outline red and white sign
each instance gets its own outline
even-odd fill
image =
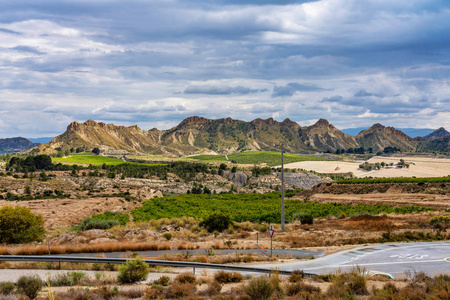
[[[270,225],[269,230],[268,228],[269,233],[269,237],[270,235],[271,239],[274,233],[274,229],[273,225]]]

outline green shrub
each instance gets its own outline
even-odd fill
[[[449,216],[445,216],[442,215],[434,217],[430,220],[431,225],[435,226],[439,224],[440,223],[446,224],[450,224],[450,218]]]
[[[158,279],[153,281],[153,284],[155,284],[163,286],[169,286],[170,282],[170,277],[166,276],[162,276]]]
[[[83,219],[78,228],[82,231],[90,230],[91,229],[102,229],[104,230],[109,229],[115,226],[120,225],[120,222],[117,220],[99,220],[93,219],[90,217]]]
[[[73,272],[62,273],[58,273],[52,277],[49,281],[51,286],[72,286],[77,285],[80,281],[82,279],[86,277],[86,273],[82,272],[81,272],[71,271]]]
[[[5,206],[0,209],[0,243],[26,243],[34,241],[41,241],[45,233],[43,216],[32,213],[29,208],[19,206],[17,207]]]
[[[302,281],[304,277],[305,276],[304,271],[300,270],[294,270],[290,276],[288,280],[293,283]]]
[[[300,224],[308,224],[312,225],[313,223],[313,219],[314,219],[312,215],[308,213],[297,213],[299,214],[294,214],[292,218],[294,220],[298,220],[302,223]]]
[[[353,275],[350,279],[349,286],[351,290],[352,294],[359,295],[366,295],[368,294],[366,280],[364,276],[362,275]]]
[[[243,290],[251,299],[258,300],[264,300],[269,299],[272,295],[274,291],[274,288],[271,283],[267,281],[265,277],[258,277],[260,278],[255,278],[251,280],[248,284],[244,286]]]
[[[36,298],[40,290],[42,289],[43,285],[43,281],[36,275],[34,276],[23,276],[18,279],[17,284],[17,291],[21,294],[25,295],[31,299],[32,299]]]
[[[170,240],[172,238],[172,234],[168,232],[167,232],[163,234],[163,236],[166,240]]]
[[[204,227],[211,233],[215,231],[217,231],[221,232],[228,228],[232,223],[232,222],[229,216],[224,215],[216,213],[207,217],[207,218],[198,224],[203,227]]]
[[[141,259],[137,258],[133,260],[129,260],[124,264],[119,267],[118,281],[122,284],[130,283],[134,283],[145,280],[150,271],[149,270],[149,266]]]
[[[12,282],[0,282],[0,294],[4,295],[8,295],[12,293],[13,292],[15,288],[15,284]]]

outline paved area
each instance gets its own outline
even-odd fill
[[[402,243],[375,245],[362,247],[336,253],[311,260],[293,263],[288,263],[251,265],[255,267],[270,268],[284,270],[303,270],[308,273],[323,274],[334,272],[338,270],[346,271],[358,266],[362,267],[369,272],[381,272],[390,274],[396,277],[404,277],[408,275],[407,273],[424,272],[430,276],[440,274],[450,274],[450,241],[445,242],[411,243]],[[60,272],[69,272],[60,270],[0,270],[0,281],[16,281],[21,275],[31,275],[36,274],[45,279],[48,276]],[[173,277],[177,274],[151,273],[146,282],[156,279],[163,275],[167,275]],[[91,276],[95,276],[95,271],[85,271]],[[115,276],[116,272],[105,272]],[[203,272],[200,268],[197,272]],[[211,273],[215,272],[210,270]]]
[[[396,277],[406,277],[408,272],[414,273],[422,271],[429,275],[446,274],[450,274],[450,242],[411,243],[401,243],[376,245],[357,248],[351,250],[340,252],[309,261],[286,264],[282,264],[264,265],[264,267],[271,267],[283,270],[290,270],[301,269],[308,273],[323,274],[334,272],[338,270],[346,271],[358,266],[365,268],[368,271],[388,273]]]

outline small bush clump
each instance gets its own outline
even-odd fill
[[[40,290],[41,290],[43,286],[43,282],[37,275],[35,276],[23,276],[18,279],[17,284],[17,291],[21,294],[25,295],[31,299],[32,299],[36,298]]]
[[[232,223],[232,222],[229,216],[220,214],[213,214],[209,216],[204,220],[199,223],[199,226],[205,227],[208,231],[209,232],[211,233],[215,231],[221,232],[228,228]]]
[[[196,282],[196,278],[194,274],[190,273],[181,273],[175,278],[175,282],[181,283],[182,284],[187,283],[191,283],[192,284]]]
[[[80,231],[84,231],[92,229],[102,229],[104,230],[109,229],[115,226],[120,225],[120,222],[117,220],[99,220],[88,217],[81,221],[80,225],[79,226]]]
[[[166,276],[162,276],[158,279],[153,281],[153,284],[164,286],[169,286],[170,281],[170,277]]]
[[[308,213],[297,213],[299,214],[295,214],[292,216],[292,220],[297,220],[301,222],[301,224],[307,224],[312,225],[313,223],[313,219],[314,219],[312,215]]]
[[[231,272],[219,271],[214,276],[214,278],[217,282],[222,283],[234,283],[241,282],[243,278],[243,277],[240,273],[236,272],[230,273]]]
[[[51,278],[50,277],[49,282],[51,286],[72,286],[77,285],[80,281],[82,279],[86,277],[86,273],[82,272],[79,272],[74,271],[70,272],[64,273],[59,273],[55,275]]]
[[[149,267],[142,259],[137,258],[133,260],[129,260],[124,264],[119,267],[118,281],[122,284],[130,283],[134,283],[145,280],[150,272]]]
[[[12,282],[0,282],[0,294],[4,295],[8,295],[12,293],[15,289],[15,284]]]
[[[267,281],[265,277],[258,277],[260,278],[255,278],[251,280],[248,284],[244,286],[243,291],[252,299],[264,300],[269,299],[272,295],[274,291],[274,288],[271,283]]]
[[[304,271],[300,270],[294,270],[290,276],[289,277],[289,282],[295,283],[293,282],[299,282],[303,280],[304,276],[305,276]]]

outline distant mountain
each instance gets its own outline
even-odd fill
[[[39,138],[26,138],[30,141],[34,143],[40,143],[38,144],[46,143],[50,142],[54,137],[41,137]]]
[[[407,135],[413,138],[418,137],[423,137],[433,132],[434,130],[435,129],[425,128],[396,128],[401,131]],[[352,128],[342,129],[341,131],[349,135],[355,136],[362,131],[368,129],[367,127],[361,127],[359,128]]]
[[[375,152],[382,150],[386,147],[395,147],[404,150],[413,150],[416,148],[415,141],[410,137],[401,131],[392,127],[386,127],[380,124],[375,124],[368,129],[361,131],[355,138],[358,144],[366,148],[373,148]]]
[[[271,118],[267,119],[258,119],[248,122],[229,118],[219,119],[211,119],[195,116],[184,119],[179,125],[167,130],[159,130],[155,128],[150,130],[143,130],[135,125],[126,127],[89,120],[83,123],[73,122],[67,128],[66,132],[58,136],[48,143],[38,148],[41,153],[54,153],[56,148],[67,150],[73,148],[84,147],[89,150],[97,146],[106,153],[136,153],[159,154],[169,156],[182,156],[200,153],[230,153],[257,150],[279,151],[283,148],[286,152],[297,153],[334,152],[338,149],[360,148],[372,148],[375,153],[382,150],[386,147],[393,147],[413,151],[419,147],[422,150],[430,150],[428,146],[430,142],[422,138],[412,138],[400,130],[378,124],[361,131],[355,136],[349,135],[337,129],[325,119],[321,119],[311,126],[302,126],[288,119],[279,122]],[[438,145],[444,150],[447,146]]]
[[[39,145],[38,143],[34,143],[25,138],[21,137],[13,137],[15,138],[10,138],[0,139],[0,152],[5,153],[10,153],[17,152],[31,148]]]
[[[424,139],[429,140],[429,141],[442,138],[450,135],[450,134],[447,130],[442,127],[440,128],[425,136],[424,135]]]

